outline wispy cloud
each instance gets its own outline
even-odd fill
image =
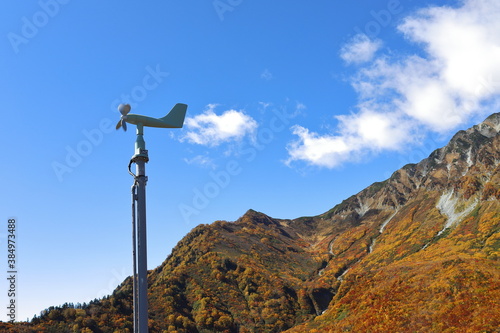
[[[445,133],[470,120],[472,116],[495,112],[500,104],[500,11],[500,2],[493,0],[465,0],[460,8],[430,7],[421,10],[406,18],[398,28],[408,41],[422,48],[422,55],[380,55],[365,63],[351,79],[351,83],[358,95],[358,104],[354,107],[355,113],[336,117],[338,124],[336,132],[323,135],[312,133],[306,128],[296,126],[291,129],[298,138],[288,145],[289,156],[287,164],[302,160],[308,164],[331,168],[347,161],[355,160],[361,155],[382,150],[397,150],[414,141],[427,132]],[[341,54],[347,55],[356,43],[350,42]],[[344,57],[348,59],[361,59],[353,55]]]
[[[216,105],[210,104],[204,112],[191,118],[186,118],[185,125],[187,132],[181,139],[181,141],[187,141],[190,143],[214,147],[226,142],[241,141],[245,136],[253,137],[258,125],[256,121],[242,111],[230,110],[225,111],[219,116],[215,112]]]
[[[261,78],[269,81],[270,80],[274,78],[273,74],[267,69],[265,69],[261,74],[260,76]]]
[[[184,161],[189,165],[195,165],[200,166],[204,168],[214,169],[216,168],[216,164],[214,162],[210,157],[205,154],[206,155],[197,155],[191,158],[184,158]]]
[[[358,64],[367,62],[372,60],[376,52],[381,48],[382,44],[381,40],[376,40],[372,41],[364,34],[358,34],[353,37],[349,42],[342,47],[340,53],[340,57],[348,64]]]

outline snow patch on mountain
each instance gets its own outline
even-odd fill
[[[473,165],[472,156],[472,148],[471,146],[468,150],[466,156],[467,154],[467,158],[466,160],[468,167],[471,167]]]
[[[360,215],[361,218],[363,216],[369,211],[370,207],[370,206],[363,202],[358,198],[358,201],[360,205],[360,207],[354,210]]]
[[[454,190],[443,193],[438,202],[436,207],[440,212],[443,215],[447,216],[447,221],[445,225],[441,231],[436,235],[438,236],[442,234],[447,228],[449,228],[462,219],[475,209],[478,203],[477,199],[471,204],[467,206],[461,211],[457,211],[457,205],[459,202],[459,198],[454,195]]]
[[[397,209],[391,216],[384,221],[379,229],[379,235],[375,238],[373,238],[370,245],[369,246],[369,253],[372,253],[377,239],[384,231],[384,230],[387,225],[392,219],[396,214],[398,211]]]
[[[389,218],[384,221],[379,230],[380,235],[381,234],[383,233],[385,228],[392,219],[398,212],[399,210],[396,209],[396,210]]]

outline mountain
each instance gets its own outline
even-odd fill
[[[171,254],[160,266],[149,272],[150,332],[443,332],[497,332],[500,325],[500,174],[500,114],[493,114],[480,124],[456,134],[445,147],[436,150],[419,163],[406,165],[384,182],[375,183],[321,215],[288,220],[272,218],[262,213],[250,210],[235,222],[217,221],[209,225],[198,225],[176,245]],[[30,323],[0,324],[0,330],[7,332],[132,332],[132,285],[129,277],[109,297],[81,305],[68,304],[48,309]]]

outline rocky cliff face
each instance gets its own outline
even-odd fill
[[[387,181],[375,183],[321,215],[287,220],[276,219],[251,210],[235,222],[220,221],[196,227],[175,247],[172,253],[160,267],[150,272],[150,327],[152,332],[463,332],[494,332],[500,325],[498,302],[500,298],[500,114],[494,114],[478,125],[456,134],[447,146],[437,150],[418,164],[409,164],[397,171]],[[128,278],[110,297],[88,307],[79,314],[95,321],[96,332],[126,331],[131,329],[131,282]],[[86,320],[50,315],[57,310],[64,314],[66,309],[53,309],[30,327],[69,327],[83,329]]]

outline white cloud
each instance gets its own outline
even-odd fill
[[[293,132],[299,138],[287,147],[290,156],[287,162],[302,161],[313,165],[332,167],[365,153],[381,150],[395,150],[418,139],[425,132],[445,133],[468,121],[474,116],[495,112],[500,104],[500,22],[500,2],[496,0],[465,0],[461,7],[428,7],[406,18],[398,28],[409,42],[422,47],[424,55],[404,55],[379,56],[369,61],[352,78],[352,85],[358,94],[357,113],[337,117],[339,124],[336,134],[319,135],[301,127],[293,127]],[[347,62],[360,58],[352,49],[355,42],[340,53]],[[329,144],[339,147],[339,141],[344,144],[342,150],[327,148]]]
[[[186,140],[191,143],[196,144],[210,146],[217,146],[224,142],[238,141],[242,140],[245,136],[253,137],[258,126],[256,121],[251,117],[247,115],[242,111],[228,110],[219,115],[214,112],[216,105],[211,104],[203,113],[191,118],[186,118],[185,125],[187,132],[181,139],[182,141]]]
[[[297,125],[292,127],[292,132],[299,137],[299,140],[290,143],[288,147],[289,159],[286,161],[287,165],[296,160],[304,160],[316,165],[331,168],[345,161],[346,156],[349,152],[349,147],[342,137],[325,135],[326,136],[321,136],[301,126]]]
[[[403,144],[409,142],[412,133],[411,122],[401,119],[397,113],[381,113],[373,112],[368,105],[366,109],[362,109],[359,113],[347,116],[339,116],[335,117],[340,121],[341,136],[352,143],[352,151],[360,151],[367,147],[374,151],[379,150],[396,150]]]
[[[309,164],[323,167],[332,168],[349,161],[357,160],[370,151],[379,151],[384,149],[397,150],[405,143],[409,143],[412,137],[410,134],[413,130],[410,122],[400,119],[397,114],[385,114],[375,113],[367,109],[357,114],[338,116],[336,117],[339,123],[337,134],[320,135],[305,128],[297,125],[292,127],[292,133],[298,136],[296,140],[291,142],[287,148],[289,157],[285,164],[290,165],[295,161],[305,161]]]
[[[357,34],[346,44],[342,47],[340,52],[340,56],[346,63],[351,64],[353,63],[356,64],[364,63],[372,60],[375,54],[380,48],[382,46],[382,42],[379,40],[371,41],[366,34]]]

